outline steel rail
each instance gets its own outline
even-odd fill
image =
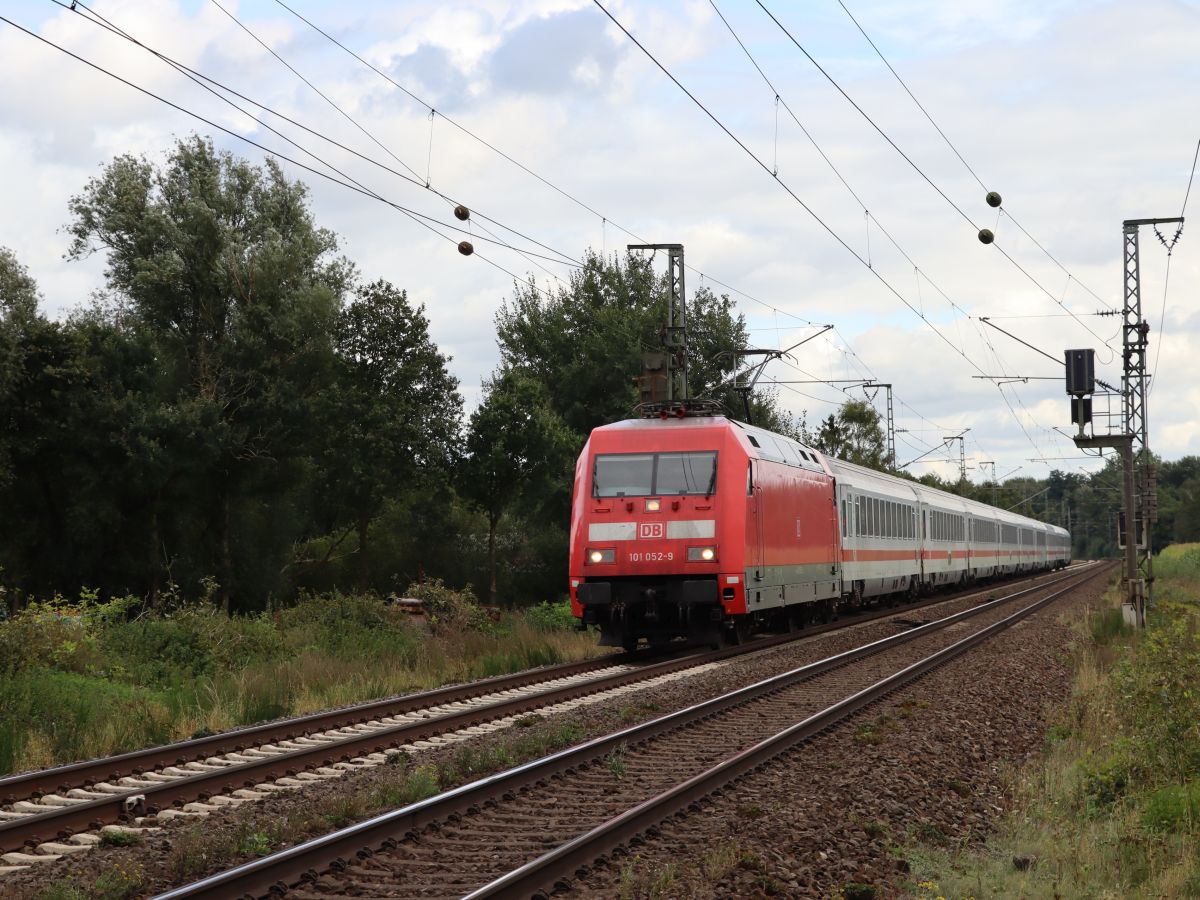
[[[574,662],[557,664],[540,668],[322,712],[163,745],[159,745],[108,757],[64,765],[0,778],[0,802],[8,803],[70,788],[141,773],[162,766],[179,765],[224,753],[241,751],[262,744],[359,724],[384,717],[525,686],[610,666],[633,663],[633,655],[621,653]]]
[[[746,652],[760,642],[706,654],[693,654],[523,696],[501,700],[417,721],[397,724],[282,753],[275,754],[165,781],[147,782],[107,796],[66,806],[47,807],[47,811],[0,822],[0,853],[20,849],[118,821],[134,813],[147,814],[253,785],[409,743],[648,679]]]
[[[18,850],[139,815],[147,814],[243,788],[383,750],[530,711],[694,667],[769,648],[815,634],[818,629],[777,636],[719,650],[679,656],[581,682],[440,714],[420,721],[402,723],[342,737],[306,747],[161,781],[151,779],[120,792],[63,806],[47,807],[46,811],[0,822],[0,852]],[[442,704],[465,696],[454,688],[412,696],[438,695]],[[475,690],[476,683],[457,687],[470,690],[465,697],[496,692],[498,679],[488,679],[491,690]],[[545,669],[522,674],[526,685],[539,682],[531,676]],[[567,677],[562,670],[553,670],[554,678]],[[428,704],[417,704],[415,710]]]
[[[350,859],[372,856],[374,847],[389,848],[433,822],[467,814],[534,781],[540,781],[583,767],[619,747],[643,743],[659,735],[786,688],[797,683],[940,630],[1028,594],[1070,581],[1067,591],[1099,574],[1107,567],[1094,565],[1084,568],[1082,579],[1077,571],[1039,583],[940,619],[762,680],[739,689],[515,767],[341,829],[159,895],[155,900],[181,900],[185,898],[224,898],[286,892],[289,885],[318,878],[316,866],[338,869]]]
[[[551,890],[604,855],[702,799],[842,721],[920,677],[958,657],[1111,568],[1106,566],[1006,617],[898,671],[754,745],[744,749],[716,765],[647,800],[465,896],[463,900],[546,897]]]

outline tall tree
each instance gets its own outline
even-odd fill
[[[823,452],[833,457],[876,469],[887,470],[889,463],[886,439],[879,414],[868,401],[851,399],[842,404],[837,413],[829,415],[821,424],[815,436],[814,443]]]
[[[503,305],[496,318],[501,358],[506,368],[519,369],[541,384],[566,425],[579,435],[587,435],[596,426],[629,417],[638,399],[634,379],[641,372],[643,352],[660,350],[660,333],[665,320],[669,294],[666,272],[655,273],[651,257],[630,255],[623,259],[587,252],[582,269],[572,274],[568,285],[551,290],[524,283],[514,285],[514,296]],[[743,317],[734,315],[733,303],[703,287],[688,299],[689,391],[694,396],[706,396],[731,373],[729,361],[717,362],[718,353],[746,347],[748,336]],[[773,396],[761,393],[754,401],[755,423],[770,428],[790,428],[791,422],[779,414]],[[741,401],[728,387],[715,395],[735,417],[740,415]]]
[[[174,437],[195,443],[191,453],[169,453],[173,458],[190,460],[194,503],[207,506],[211,562],[221,586],[220,597],[228,609],[235,579],[234,498],[250,496],[299,456],[310,418],[312,397],[331,360],[330,334],[343,290],[352,274],[349,264],[335,255],[337,238],[311,221],[305,186],[288,180],[273,160],[261,168],[214,149],[209,141],[195,136],[178,142],[161,166],[128,154],[115,159],[71,201],[70,258],[79,259],[101,250],[106,254],[107,306],[152,341],[161,370],[163,403],[169,408]]]
[[[571,480],[570,467],[579,445],[576,437],[551,408],[548,394],[539,382],[521,370],[505,369],[486,384],[484,401],[471,416],[467,436],[467,455],[461,468],[460,492],[486,514],[488,525],[489,598],[494,602],[497,594],[497,532],[503,516],[522,500],[528,506],[543,506],[547,497],[569,488]]]
[[[369,586],[368,536],[371,522],[380,514],[386,502],[412,491],[415,482],[448,478],[451,464],[457,454],[462,409],[457,380],[448,371],[449,357],[442,355],[430,337],[423,306],[412,307],[406,293],[383,280],[358,289],[338,318],[335,331],[336,375],[322,401],[322,421],[327,440],[323,454],[324,480],[329,505],[335,510],[335,523],[353,527],[358,539],[358,584],[361,590]]]
[[[24,365],[24,350],[22,346],[22,335],[38,317],[39,294],[35,280],[9,249],[0,246],[0,487],[11,478],[11,463],[12,443],[16,435],[15,424],[12,420],[17,387]]]

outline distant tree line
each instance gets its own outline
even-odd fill
[[[516,283],[495,318],[500,364],[484,385],[482,402],[468,417],[447,357],[431,339],[426,311],[395,284],[365,279],[340,251],[337,236],[314,223],[305,185],[288,179],[273,161],[256,167],[195,136],[178,142],[160,163],[125,155],[112,160],[70,203],[68,258],[104,255],[104,285],[61,322],[44,315],[36,282],[11,252],[0,249],[0,587],[11,603],[89,588],[105,594],[135,594],[156,605],[206,598],[234,612],[337,587],[390,593],[431,576],[505,603],[534,602],[563,594],[567,578],[567,529],[574,460],[592,428],[631,415],[643,353],[657,349],[670,289],[649,258],[588,255],[566,284]],[[690,390],[741,411],[725,351],[747,345],[748,334],[730,299],[702,287],[689,298]],[[997,488],[999,506],[1045,491],[1020,508],[1040,517],[1059,517],[1066,497],[1091,556],[1110,548],[1114,476],[1108,470],[1090,478],[1053,473],[1046,481],[1012,480]],[[883,433],[871,405],[849,403],[811,434],[765,393],[752,400],[754,423],[806,439],[835,455],[884,468]],[[1200,538],[1200,460],[1191,458],[1160,467],[1161,540]],[[991,502],[990,486],[941,485]]]

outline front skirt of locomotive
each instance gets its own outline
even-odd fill
[[[600,646],[626,646],[644,637],[652,644],[664,643],[678,637],[705,640],[718,629],[724,616],[719,600],[718,582],[716,575],[704,577],[666,576],[658,577],[636,576],[584,582],[577,587],[577,598],[582,608],[584,625],[598,625],[601,630]]]

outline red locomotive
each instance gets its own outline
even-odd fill
[[[602,645],[633,649],[644,638],[654,645],[680,637],[713,643],[743,640],[753,626],[793,627],[876,597],[893,600],[946,584],[1067,565],[1070,559],[1070,537],[1066,530],[829,457],[788,438],[719,416],[627,420],[593,430],[576,466],[571,526],[570,591],[573,612],[583,626],[599,625]]]

